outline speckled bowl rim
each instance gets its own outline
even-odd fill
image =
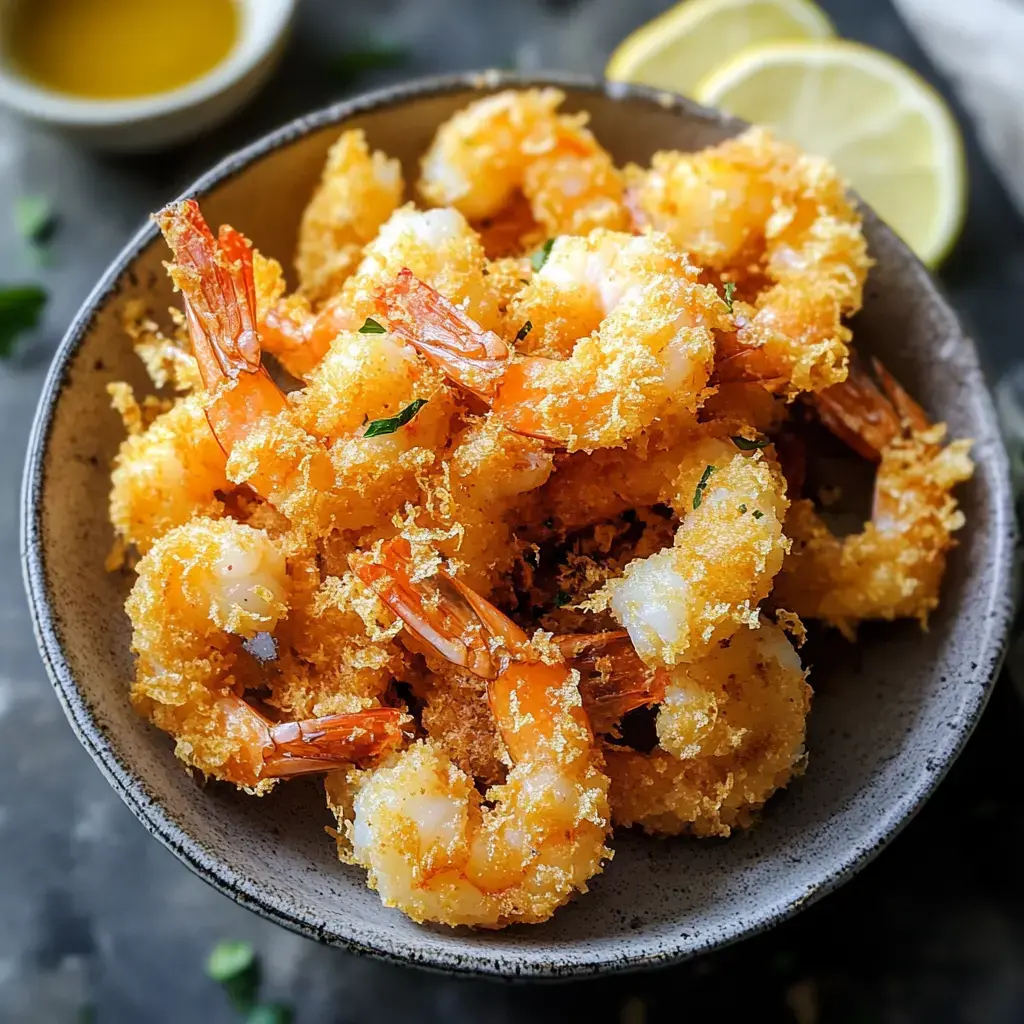
[[[780,900],[754,908],[752,914],[706,940],[684,935],[653,953],[599,958],[567,964],[539,949],[510,969],[508,951],[490,950],[483,942],[475,955],[438,951],[424,957],[411,943],[394,942],[383,933],[377,946],[304,919],[264,893],[174,823],[128,764],[121,763],[79,690],[60,643],[46,583],[41,501],[45,456],[57,405],[72,359],[118,279],[157,235],[156,227],[148,222],[121,251],[80,308],[56,352],[42,391],[29,440],[21,500],[21,537],[23,573],[37,640],[46,669],[73,730],[113,788],[151,834],[210,885],[256,913],[306,937],[394,963],[411,964],[445,972],[520,978],[565,978],[670,965],[764,931],[837,888],[870,861],[892,840],[927,800],[962,749],[986,703],[1005,654],[1016,591],[1014,560],[1016,530],[1006,451],[999,443],[989,447],[985,457],[994,462],[1001,485],[993,496],[993,561],[996,576],[989,589],[991,611],[981,646],[990,657],[978,667],[978,682],[964,706],[959,728],[949,734],[942,765],[909,789],[868,835],[816,866],[816,882]],[[535,75],[485,71],[423,78],[360,95],[296,119],[227,157],[198,179],[182,195],[201,197],[265,156],[314,131],[343,122],[354,115],[467,89],[558,86],[602,94],[610,99],[657,106],[739,129],[743,123],[673,94],[645,87],[562,73]],[[980,397],[979,410],[998,437],[995,411],[988,393]],[[981,379],[980,363],[974,342],[965,335],[965,345]],[[919,263],[910,251],[897,241],[908,261]],[[938,300],[947,301],[933,281],[929,282]],[[931,281],[918,264],[923,282]]]

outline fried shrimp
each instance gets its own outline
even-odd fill
[[[532,215],[550,238],[560,234],[584,234],[597,227],[623,231],[629,227],[622,175],[586,126],[587,114],[557,114],[565,95],[556,89],[503,92],[472,103],[440,127],[421,162],[420,192],[432,206],[453,206],[473,222],[499,216],[520,192],[528,201]]]
[[[864,281],[869,264],[859,218],[834,168],[824,159],[810,156],[774,138],[763,129],[751,128],[738,137],[697,153],[662,152],[654,155],[649,171],[630,168],[631,201],[639,222],[665,232],[701,266],[736,286],[736,332],[719,346],[718,374],[723,381],[756,380],[788,397],[804,391],[818,391],[845,378],[850,332],[841,319],[860,309]]]
[[[756,129],[698,153],[658,152],[647,169],[618,167],[556,88],[490,94],[450,117],[422,155],[417,204],[403,201],[402,170],[354,129],[337,138],[300,225],[294,290],[279,263],[227,225],[212,233],[195,202],[176,202],[155,216],[173,255],[167,271],[183,300],[166,335],[139,299],[125,303],[124,328],[158,393],[144,396],[124,381],[107,386],[128,434],[111,468],[110,517],[115,536],[107,568],[138,572],[127,606],[137,658],[131,702],[170,737],[186,766],[260,796],[286,776],[323,774],[340,859],[363,868],[382,901],[418,922],[492,929],[545,921],[604,868],[613,827],[637,827],[650,835],[723,836],[752,825],[768,799],[803,771],[811,690],[789,634],[812,645],[800,617],[817,618],[851,636],[861,619],[927,618],[938,602],[948,553],[964,520],[953,489],[972,474],[967,442],[948,439],[879,365],[876,384],[853,359],[847,318],[857,311],[869,263],[858,211],[833,168]],[[877,468],[871,520],[851,536],[833,535],[839,488],[819,489],[823,512],[801,497],[806,484],[837,483],[812,415]]]
[[[444,444],[453,407],[439,378],[385,334],[349,334],[336,339],[331,355],[323,361],[309,387],[289,400],[262,366],[259,334],[256,328],[251,246],[240,234],[225,226],[215,240],[194,202],[186,201],[162,211],[158,220],[177,261],[169,271],[185,298],[186,316],[206,395],[206,415],[214,435],[227,454],[227,477],[235,483],[247,483],[289,519],[295,530],[308,533],[334,528],[355,529],[375,522],[380,504],[396,507],[416,494],[416,475],[435,460],[434,450]],[[403,429],[368,437],[364,428],[369,419],[393,417],[418,400],[423,411]]]
[[[499,308],[504,297],[501,277],[490,278],[484,245],[462,215],[453,209],[417,210],[408,204],[397,210],[382,224],[376,237],[364,247],[361,261],[339,291],[316,312],[302,295],[283,296],[284,286],[279,269],[256,261],[256,283],[261,312],[261,337],[265,345],[293,374],[307,379],[340,333],[358,331],[368,318],[376,315],[376,290],[390,282],[401,269],[408,268],[455,304],[468,304],[485,325],[496,328],[500,321]]]
[[[359,262],[363,246],[374,239],[379,229],[400,203],[404,185],[399,162],[378,151],[371,152],[362,130],[344,131],[330,148],[319,185],[302,217],[295,261],[302,293],[313,303],[319,303],[334,296]]]
[[[868,619],[917,618],[924,627],[938,600],[948,552],[955,543],[953,533],[965,524],[952,491],[973,475],[969,441],[960,440],[944,445],[946,427],[934,424],[877,360],[873,364],[881,386],[855,364],[847,381],[815,396],[815,405],[824,424],[860,454],[877,464],[871,519],[860,532],[836,538],[808,500],[794,501],[785,524],[794,544],[777,581],[772,600],[804,617],[822,619],[852,637],[856,623]]]
[[[661,417],[693,414],[700,404],[714,358],[714,330],[730,326],[727,309],[712,288],[698,284],[696,272],[662,235],[636,237],[596,231],[584,238],[562,237],[555,242],[545,265],[515,305],[521,315],[541,307],[576,337],[569,355],[561,359],[516,354],[496,333],[488,331],[404,269],[392,286],[380,293],[380,309],[393,329],[459,385],[485,401],[509,429],[573,451],[619,446]]]
[[[739,629],[731,638],[713,647],[701,661],[674,669],[657,722],[659,746],[649,754],[611,745],[605,747],[614,823],[624,827],[637,825],[654,835],[728,836],[733,830],[749,827],[767,799],[805,769],[805,726],[811,695],[799,657],[780,628],[763,620],[757,629]]]
[[[157,726],[175,738],[177,757],[208,775],[260,793],[266,792],[276,778],[324,771],[357,761],[364,762],[401,742],[405,716],[395,709],[378,708],[350,715],[335,715],[307,721],[274,723],[245,701],[247,671],[241,641],[263,631],[271,633],[287,612],[288,582],[284,555],[264,533],[233,521],[196,518],[162,536],[138,565],[138,577],[125,607],[133,626],[133,650],[137,657],[132,703]]]
[[[343,787],[329,781],[329,793],[340,811],[350,859],[365,866],[385,905],[398,907],[415,920],[493,928],[546,920],[593,876],[611,854],[604,844],[608,834],[607,782],[579,694],[576,675],[550,646],[536,643],[485,600],[448,575],[438,578],[440,589],[422,589],[407,541],[385,545],[375,556],[353,560],[356,571],[420,639],[429,639],[441,655],[454,648],[473,647],[472,670],[488,678],[488,698],[512,765],[504,784],[479,794],[470,780],[434,742],[421,742],[367,773],[351,773]]]
[[[570,527],[614,516],[626,508],[665,504],[681,519],[672,546],[628,563],[622,575],[611,579],[583,604],[592,611],[609,610],[628,632],[638,654],[648,664],[669,666],[701,657],[713,645],[743,625],[757,625],[757,604],[767,596],[788,546],[781,527],[788,505],[785,481],[777,464],[759,447],[740,436],[732,437],[726,424],[708,424],[678,438],[663,448],[652,442],[643,450],[601,453],[595,464],[577,461],[555,476],[546,491],[544,507],[561,523]]]
[[[167,530],[187,523],[193,516],[218,516],[225,506],[219,496],[232,488],[226,476],[225,456],[209,428],[201,402],[196,395],[180,398],[168,411],[157,416],[148,427],[143,427],[139,415],[124,415],[132,425],[115,458],[111,476],[110,519],[119,538],[143,555]]]

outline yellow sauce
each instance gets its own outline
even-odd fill
[[[72,95],[96,99],[125,99],[173,90],[209,72],[227,56],[238,36],[239,16],[235,0],[19,0],[7,20],[4,47],[8,61],[20,74],[47,88]]]

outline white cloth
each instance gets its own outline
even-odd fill
[[[971,117],[984,150],[1020,211],[1024,214],[1024,0],[894,0],[895,5],[937,68],[951,83],[960,101]]]

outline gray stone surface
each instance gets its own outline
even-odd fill
[[[295,1003],[300,1021],[577,1019],[631,1020],[679,1017],[683,1008],[722,1015],[757,1010],[770,1020],[805,1019],[808,1005],[821,1006],[825,1020],[930,1021],[1006,1021],[1024,1018],[1022,909],[1024,898],[1011,851],[1024,835],[1022,803],[1009,782],[1024,729],[1018,707],[1004,686],[963,760],[924,815],[880,862],[840,894],[770,936],[688,967],[655,975],[557,987],[513,987],[424,975],[323,949],[265,923],[205,886],[148,836],[108,787],[67,727],[38,659],[21,589],[16,516],[21,461],[38,387],[64,326],[108,261],[144,218],[220,155],[282,121],[341,94],[328,69],[331,56],[371,35],[408,44],[413,55],[404,74],[499,64],[598,71],[616,39],[665,5],[657,1],[387,0],[346,4],[305,0],[284,66],[266,93],[241,117],[193,147],[156,157],[116,160],[85,155],[44,134],[0,119],[0,281],[42,280],[52,293],[44,325],[0,371],[0,722],[0,1021],[74,1022],[83,1006],[94,1006],[100,1022],[237,1020],[200,966],[210,945],[222,937],[249,938],[263,954],[270,993]],[[1024,269],[1024,230],[972,146],[972,211],[963,241],[942,274],[996,370],[1017,354]],[[826,4],[842,32],[920,63],[920,54],[884,0],[838,0]],[[15,195],[37,191],[54,198],[60,217],[52,267],[37,269],[14,233],[8,212]],[[360,86],[396,76],[366,76]]]

